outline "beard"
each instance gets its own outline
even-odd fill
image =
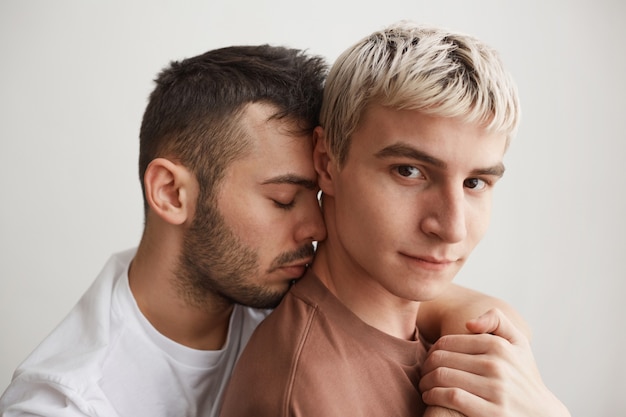
[[[289,284],[282,290],[274,290],[262,285],[262,276],[290,263],[313,255],[314,249],[312,244],[305,245],[295,251],[282,253],[275,258],[266,272],[260,269],[258,252],[243,243],[228,226],[214,204],[198,204],[198,209],[190,227],[185,233],[183,245],[175,273],[177,290],[186,302],[197,308],[211,310],[236,303],[251,307],[264,309],[276,307],[289,289]]]

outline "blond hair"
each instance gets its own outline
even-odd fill
[[[331,68],[325,86],[320,122],[325,129],[330,151],[341,165],[346,161],[351,135],[357,127],[364,109],[370,104],[374,103],[397,109],[418,110],[431,115],[442,117],[461,117],[467,122],[484,124],[487,129],[505,134],[508,143],[515,133],[519,122],[520,110],[517,89],[510,75],[504,68],[496,51],[474,37],[434,27],[420,26],[410,22],[402,21],[364,38],[343,53]]]

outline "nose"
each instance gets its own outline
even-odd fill
[[[298,242],[307,241],[323,241],[326,237],[326,229],[319,203],[316,194],[307,203],[300,219],[295,238]]]
[[[456,243],[462,241],[467,236],[465,191],[461,188],[450,188],[440,190],[432,195],[428,206],[424,208],[426,213],[421,222],[421,227],[424,233],[437,238],[446,243]]]

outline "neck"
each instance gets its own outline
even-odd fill
[[[350,265],[345,260],[350,258],[335,248],[329,235],[327,240],[318,244],[315,260],[311,268],[318,277],[341,302],[363,321],[369,325],[385,333],[401,339],[412,340],[416,339],[416,322],[419,302],[403,299],[389,292],[377,282],[373,280],[363,271]]]
[[[132,293],[141,312],[157,331],[176,342],[191,348],[203,350],[220,350],[224,344],[227,336],[230,316],[234,305],[219,298],[213,303],[208,300],[206,309],[190,304],[180,293],[174,273],[177,264],[180,245],[175,236],[167,236],[152,240],[144,232],[144,236],[129,270],[129,282]]]

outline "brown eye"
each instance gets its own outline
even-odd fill
[[[399,175],[400,175],[407,178],[417,178],[421,176],[421,172],[417,167],[411,166],[397,166],[396,169]]]
[[[469,178],[464,181],[464,186],[467,188],[474,190],[481,190],[485,188],[487,184],[486,183],[486,182],[478,178]]]

